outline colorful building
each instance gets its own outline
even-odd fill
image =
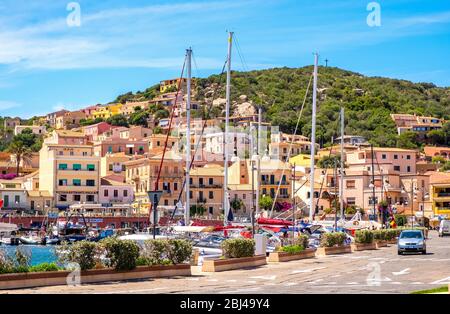
[[[66,209],[73,204],[92,204],[97,203],[99,199],[98,195],[100,180],[100,157],[94,156],[93,147],[84,142],[79,144],[55,143],[44,143],[40,153],[39,191],[48,191],[54,200],[55,206],[60,209]]]
[[[431,198],[432,208],[434,216],[444,215],[442,216],[450,217],[450,173],[435,172],[430,175]]]
[[[105,120],[115,115],[119,115],[122,105],[123,104],[109,104],[111,105],[99,106],[92,114],[92,118],[95,119],[100,118]]]

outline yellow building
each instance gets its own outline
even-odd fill
[[[283,202],[290,201],[291,189],[291,167],[288,163],[278,160],[270,159],[267,155],[261,159],[260,182],[261,183],[260,190],[261,196],[267,195],[274,199],[279,186],[280,188],[277,198],[277,202]],[[252,168],[250,160],[241,160],[236,162],[229,168],[228,181],[230,185],[247,185],[252,184]],[[253,172],[254,176],[253,181],[256,187],[257,174],[256,170]]]
[[[125,162],[130,161],[133,157],[129,156],[122,152],[123,153],[118,153],[110,154],[108,153],[103,157],[101,159],[100,173],[101,177],[111,176],[112,175],[117,176],[121,176],[125,181]]]
[[[110,104],[112,105],[101,106],[97,107],[97,108],[92,114],[93,119],[101,118],[103,119],[107,119],[115,115],[121,114],[120,113],[121,109],[123,105],[121,104]]]
[[[435,216],[438,215],[447,215],[447,217],[450,217],[450,173],[433,172],[430,176],[430,193],[433,212]]]
[[[98,195],[100,180],[100,157],[94,156],[93,149],[91,145],[58,144],[44,143],[40,153],[39,191],[48,191],[54,200],[55,206],[60,209],[66,209],[73,204],[82,204],[84,203],[93,204],[98,202]]]
[[[223,195],[223,191],[224,171],[222,166],[213,164],[210,164],[203,167],[200,167],[190,170],[190,203],[191,205],[203,206],[206,210],[205,214],[214,217],[218,217],[222,213]]]
[[[148,214],[149,202],[147,192],[155,190],[155,185],[158,175],[162,154],[151,157],[137,157],[133,160],[124,163],[126,170],[126,183],[134,185],[135,201],[141,204],[141,207],[147,209]],[[172,208],[176,205],[182,186],[184,177],[183,158],[172,151],[167,151],[161,171],[158,190],[165,191],[160,200],[158,209]]]

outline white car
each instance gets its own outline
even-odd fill
[[[450,220],[443,220],[440,222],[439,231],[439,236],[442,237],[446,235],[450,235]]]

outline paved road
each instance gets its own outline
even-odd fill
[[[193,268],[194,277],[183,278],[159,279],[142,281],[88,285],[73,287],[66,286],[50,287],[9,291],[5,293],[85,293],[89,294],[102,293],[182,293],[201,294],[205,293],[232,294],[254,293],[258,294],[271,293],[319,293],[323,294],[338,293],[408,293],[412,291],[439,287],[450,283],[450,237],[438,238],[436,232],[430,232],[430,238],[428,242],[428,255],[412,255],[398,256],[395,245],[374,251],[363,251],[350,254],[330,256],[300,261],[267,265],[256,269],[240,270],[217,273],[201,273],[198,268]]]

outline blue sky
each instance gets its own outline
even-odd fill
[[[66,19],[70,12],[65,8],[70,1],[54,0],[0,0],[0,115],[31,117],[63,108],[71,110],[94,104],[112,101],[119,94],[143,89],[164,79],[178,76],[187,46],[192,46],[197,66],[193,71],[194,76],[206,76],[220,71],[226,56],[227,30],[235,31],[245,61],[244,65],[236,53],[232,67],[237,70],[266,68],[282,66],[297,67],[311,64],[313,60],[312,52],[319,51],[322,62],[329,58],[329,65],[354,71],[371,76],[383,76],[418,81],[432,82],[440,86],[450,86],[450,0],[380,0],[381,12],[381,27],[369,27],[366,20],[368,0],[315,1],[311,0],[216,0],[209,1],[191,0],[182,1],[142,0],[79,0],[81,11],[81,27],[68,27]]]

